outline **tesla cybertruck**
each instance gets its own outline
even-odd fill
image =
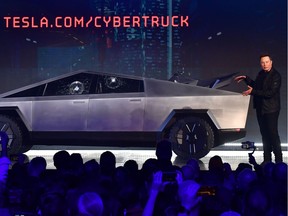
[[[156,146],[156,142],[162,139],[169,139],[172,144],[172,149],[177,155],[187,159],[204,157],[213,147],[245,137],[245,127],[250,99],[250,96],[244,97],[239,93],[213,88],[227,82],[227,77],[223,77],[212,83],[199,86],[197,80],[179,81],[178,76],[167,80],[163,80],[125,75],[101,73],[89,71],[77,71],[46,80],[21,88],[4,93],[0,95],[0,130],[5,132],[9,135],[8,150],[9,154],[16,154],[26,152],[35,144],[56,145],[83,145],[135,147],[147,146],[149,147]]]

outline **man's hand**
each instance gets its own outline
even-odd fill
[[[163,174],[162,171],[157,171],[157,172],[153,174],[153,179],[151,187],[151,191],[157,191],[157,192],[161,190],[162,190],[163,186],[162,177]]]
[[[2,148],[1,155],[3,157],[7,157],[7,146],[9,139],[9,138],[6,132],[2,131],[0,131],[0,144]]]
[[[183,182],[183,178],[182,173],[178,170],[176,170],[176,180],[178,184],[181,184]]]
[[[244,96],[250,95],[253,89],[251,86],[248,86],[248,90],[247,90],[243,92],[242,93],[243,97]]]
[[[238,83],[247,78],[245,77],[247,76],[240,75],[242,76],[238,76],[233,79]]]

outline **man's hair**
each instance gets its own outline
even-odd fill
[[[272,59],[271,55],[267,53],[262,53],[264,54],[261,54],[259,58],[260,60],[264,57],[269,57],[271,61]]]

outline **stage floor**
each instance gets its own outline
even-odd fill
[[[30,160],[37,156],[42,156],[46,159],[47,163],[47,169],[55,169],[53,162],[53,156],[57,151],[62,150],[67,150],[70,154],[75,153],[80,153],[83,158],[84,163],[89,160],[94,159],[99,162],[100,156],[103,152],[107,151],[111,151],[116,157],[116,167],[121,166],[128,160],[135,160],[138,164],[140,170],[144,162],[149,158],[156,158],[155,149],[151,148],[114,148],[100,147],[62,146],[34,146],[31,150],[25,153]],[[211,157],[218,155],[222,158],[223,162],[226,162],[230,164],[233,170],[235,170],[239,163],[248,163],[248,154],[252,151],[241,149],[240,144],[237,146],[222,146],[215,148],[209,152],[209,154],[199,160],[201,170],[208,170],[208,163]],[[263,152],[261,148],[258,148],[254,153],[255,158],[258,163],[261,163],[263,159]],[[173,164],[179,166],[185,165],[186,161],[184,161],[178,157],[173,153],[172,160]],[[283,150],[283,159],[286,164],[288,161],[288,152],[286,146],[284,149],[282,146]]]

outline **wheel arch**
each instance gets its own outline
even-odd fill
[[[4,108],[0,107],[0,113],[1,115],[5,115],[13,118],[14,119],[19,123],[20,123],[22,128],[27,132],[31,131],[31,126],[30,128],[28,124],[27,123],[27,122],[21,113],[21,112],[18,107],[6,107]]]
[[[203,119],[207,121],[211,127],[214,133],[214,135],[215,143],[213,147],[220,145],[219,131],[218,129],[217,122],[215,122],[209,114],[209,110],[207,109],[190,109],[186,108],[188,109],[174,109],[169,115],[163,123],[160,130],[161,132],[161,138],[168,138],[169,131],[170,131],[173,125],[176,121],[185,117],[198,117]]]

